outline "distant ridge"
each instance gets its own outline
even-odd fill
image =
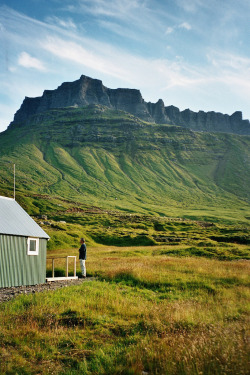
[[[145,102],[139,90],[122,88],[114,89],[110,89],[104,86],[101,80],[95,79],[82,75],[79,79],[73,82],[65,82],[54,90],[45,90],[42,96],[34,98],[26,97],[21,106],[14,116],[14,120],[10,125],[18,124],[21,125],[29,121],[31,115],[35,115],[55,108],[72,107],[83,107],[94,104],[99,104],[104,105],[110,108],[122,110],[132,114],[145,121],[163,124],[171,124],[181,126],[195,131],[218,132],[233,133],[243,135],[250,135],[250,121],[242,119],[242,112],[238,111],[230,115],[212,111],[208,112],[201,111],[195,112],[188,109],[181,111],[173,105],[165,106],[163,100],[159,99],[157,103]]]
[[[222,133],[196,132],[181,126],[145,122],[132,114],[100,104],[91,104],[76,108],[72,106],[52,109],[32,115],[22,122],[16,122],[0,135],[0,195],[12,195],[13,177],[11,165],[17,164],[16,187],[17,197],[24,196],[31,214],[38,214],[42,208],[45,213],[49,210],[55,212],[62,210],[61,202],[71,202],[76,207],[83,204],[110,210],[165,216],[178,216],[212,221],[220,217],[230,221],[237,218],[243,223],[249,222],[250,150],[250,136]]]

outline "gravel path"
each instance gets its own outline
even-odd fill
[[[12,299],[21,294],[27,295],[30,294],[39,292],[50,291],[57,290],[55,289],[66,287],[73,285],[79,285],[86,281],[93,280],[93,277],[87,277],[86,279],[70,280],[48,282],[44,284],[40,284],[32,286],[20,286],[16,287],[0,288],[0,303],[8,301]]]

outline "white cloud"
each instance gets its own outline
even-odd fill
[[[172,32],[173,34],[174,28],[175,27],[168,27],[165,33],[167,35],[171,34]]]
[[[193,13],[197,12],[199,8],[203,7],[208,5],[206,1],[205,2],[202,0],[176,0],[180,8],[184,9],[185,11],[189,13]]]
[[[114,33],[120,36],[129,38],[135,40],[139,40],[140,38],[139,34],[132,29],[128,30],[129,29],[125,26],[121,26],[123,25],[113,22],[111,22],[103,20],[99,20],[99,25],[104,28],[107,29],[113,33]]]
[[[114,0],[110,1],[104,0],[78,0],[78,5],[76,5],[74,11],[77,10],[79,11],[79,7],[83,11],[91,14],[97,16],[101,16],[118,18],[123,19],[133,16],[133,12],[139,9],[145,8],[146,2],[142,2],[139,0]]]
[[[7,68],[9,72],[13,72],[12,73],[16,72],[17,68],[16,66],[8,66],[8,68]]]
[[[192,28],[190,24],[186,22],[181,23],[178,27],[179,28],[189,30],[193,29]]]
[[[247,78],[248,75],[249,78],[250,72],[250,58],[248,58],[236,55],[232,53],[227,52],[223,52],[215,50],[210,50],[208,54],[207,55],[208,60],[212,65],[218,69],[218,68],[223,71],[225,68],[234,70],[243,75]]]
[[[98,53],[94,51],[94,40],[92,49],[88,48],[92,43],[85,39],[85,47],[80,44],[72,41],[66,41],[58,37],[50,37],[40,45],[47,51],[63,60],[69,60],[82,66],[83,67],[85,66],[97,71],[119,78],[125,77],[125,72],[118,63],[117,65],[116,63],[114,54],[114,50],[111,55],[111,48],[109,47],[97,42],[96,46],[99,51]],[[84,40],[81,41],[84,43]]]
[[[49,37],[41,44],[44,49],[50,53],[65,61],[69,60],[80,66],[90,68],[97,72],[126,81],[132,87],[140,87],[154,85],[155,87],[168,88],[178,86],[182,87],[190,85],[200,78],[200,74],[196,69],[186,65],[182,58],[178,58],[174,61],[170,61],[166,59],[153,59],[140,57],[96,41],[92,40],[82,39],[80,43],[70,41],[66,41],[58,37]],[[145,76],[147,78],[145,83]]]
[[[241,97],[243,102],[249,96],[250,88],[250,58],[240,56],[227,52],[229,53],[213,50],[206,55],[210,64],[210,69],[216,82],[219,82],[227,86],[236,93],[237,91],[237,96]]]
[[[178,29],[183,29],[188,31],[192,29],[192,27],[189,23],[185,22],[182,23],[171,27],[168,27],[165,32],[166,36],[167,35],[171,34]]]
[[[48,16],[50,17],[46,17],[45,21],[50,24],[59,26],[60,27],[67,29],[71,29],[76,30],[77,28],[77,27],[73,20],[70,18],[65,19],[57,17],[58,16]]]
[[[45,71],[46,70],[44,65],[43,62],[36,58],[32,56],[25,52],[23,52],[19,55],[18,60],[18,65],[19,65],[26,68],[31,68],[36,69],[41,71]]]
[[[176,16],[171,15],[170,12],[156,6],[155,7],[154,1],[148,0],[77,0],[77,4],[73,6],[68,6],[66,9],[72,13],[85,15],[87,14],[97,23],[110,28],[112,30],[112,25],[114,32],[125,37],[132,35],[132,30],[135,31],[134,36],[135,39],[145,39],[145,32],[149,36],[150,34],[155,36],[156,38],[158,34],[164,34],[166,21],[177,22]],[[122,28],[124,28],[124,32],[122,32]]]

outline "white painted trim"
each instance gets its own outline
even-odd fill
[[[28,237],[27,242],[27,255],[30,255],[35,256],[39,255],[39,238],[36,238]],[[31,251],[30,248],[30,241],[36,241],[36,249],[35,251]]]
[[[77,280],[78,278],[78,276],[70,276],[68,277],[56,277],[46,278],[46,282],[56,281],[71,280]]]

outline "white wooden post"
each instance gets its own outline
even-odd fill
[[[76,255],[74,258],[74,277],[76,277]]]
[[[66,256],[66,277],[68,277],[68,256]]]
[[[55,260],[53,257],[52,262],[52,276],[54,279],[55,275]]]

